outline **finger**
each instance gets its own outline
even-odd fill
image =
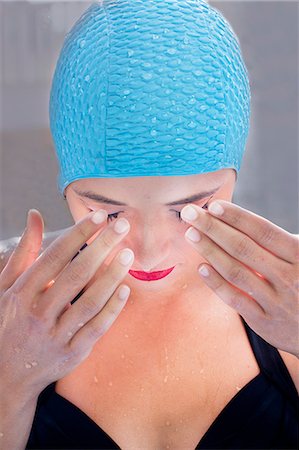
[[[260,277],[244,265],[233,258],[205,235],[200,233],[201,238],[199,242],[191,242],[191,245],[196,248],[201,255],[205,258],[226,281],[247,293],[259,302],[264,309],[269,308],[269,300],[274,296],[274,290],[267,280]]]
[[[102,210],[85,215],[85,217],[69,228],[61,235],[39,256],[35,262],[26,272],[22,274],[14,285],[14,289],[17,291],[27,292],[32,297],[43,291],[47,285],[52,282],[70,261],[71,259],[87,240],[93,236],[104,224],[107,217],[107,212]],[[98,217],[99,223],[92,221]]]
[[[217,204],[219,204],[224,210],[223,214],[219,215],[213,212],[212,205],[216,203],[216,202],[211,202],[208,207],[209,213],[216,216],[222,221],[246,234],[247,235],[260,245],[278,257],[292,263],[298,262],[299,254],[299,245],[298,236],[290,233],[266,219],[233,203],[222,200],[217,200]]]
[[[206,283],[227,305],[231,307],[239,313],[246,319],[253,321],[253,322],[261,319],[265,314],[264,310],[255,300],[227,282],[226,280],[209,265],[205,264],[199,268],[205,267],[208,271],[208,275],[202,277]]]
[[[42,240],[44,225],[43,219],[39,211],[34,209],[28,211],[26,227],[21,237],[19,242],[10,257],[0,276],[0,290],[6,290],[12,286],[22,273],[26,271],[33,263],[37,259],[42,244]]]
[[[110,264],[106,269],[104,274],[97,279],[85,292],[78,301],[65,311],[59,318],[57,324],[57,333],[65,333],[65,339],[69,340],[69,336],[75,334],[82,323],[85,324],[95,317],[102,309],[107,302],[113,295],[118,286],[127,274],[129,269],[132,265],[134,257],[133,251],[129,249],[125,249],[120,251]],[[128,254],[128,259],[124,259],[124,254]]]
[[[269,252],[248,236],[242,232],[214,217],[196,205],[191,205],[198,213],[198,217],[191,222],[194,227],[201,231],[210,238],[220,247],[237,260],[240,261],[265,278],[274,286],[277,284],[277,280],[281,275],[282,265],[289,266],[290,264]],[[183,218],[185,217],[183,209],[181,213]]]
[[[129,222],[125,219],[121,218],[104,229],[101,234],[74,259],[59,276],[51,287],[43,296],[43,300],[39,307],[44,311],[47,309],[52,317],[60,315],[66,304],[72,300],[88,282],[92,278],[99,267],[105,260],[115,246],[119,244],[124,237],[128,232],[130,228]],[[119,228],[122,223],[126,228]]]
[[[102,310],[91,320],[84,326],[79,323],[80,327],[80,331],[76,333],[69,343],[69,346],[74,353],[89,353],[92,347],[101,336],[103,336],[115,321],[125,305],[130,293],[130,288],[125,285],[121,285],[106,304]]]

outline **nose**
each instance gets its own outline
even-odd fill
[[[140,230],[132,233],[134,244],[132,248],[135,255],[134,264],[133,262],[132,270],[139,270],[147,272],[162,270],[170,267],[172,263],[169,258],[171,243],[169,233],[161,226],[147,224]]]

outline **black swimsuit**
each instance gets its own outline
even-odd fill
[[[277,349],[270,345],[254,332],[241,317],[258,364],[261,372],[242,388],[230,401],[219,414],[196,447],[198,449],[298,449],[298,422],[299,400],[296,388],[284,363]],[[116,449],[120,448],[96,423],[77,407],[69,401],[55,392],[55,381],[39,395],[35,416],[26,449],[79,449],[83,450],[92,449]],[[148,443],[144,441],[144,449]]]

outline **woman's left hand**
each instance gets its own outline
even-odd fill
[[[236,310],[256,333],[273,346],[279,349],[295,355],[299,358],[298,332],[299,328],[299,276],[299,235],[291,234],[268,220],[230,202],[222,200],[217,200],[208,205],[208,212],[194,204],[184,207],[181,213],[181,219],[193,225],[187,230],[185,237],[191,228],[194,234],[199,233],[201,240],[193,242],[186,238],[191,244],[211,265],[205,264],[199,266],[208,269],[209,275],[203,278],[209,287],[228,305]],[[197,212],[197,217],[190,221],[184,213],[191,207]],[[225,211],[220,215],[216,215],[211,208],[217,202]]]

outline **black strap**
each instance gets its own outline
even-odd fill
[[[282,393],[286,397],[287,397],[291,405],[295,408],[295,412],[298,413],[299,399],[296,387],[280,354],[277,349],[267,342],[253,330],[249,326],[244,319],[240,316],[244,324],[245,329],[253,351],[260,369]]]

